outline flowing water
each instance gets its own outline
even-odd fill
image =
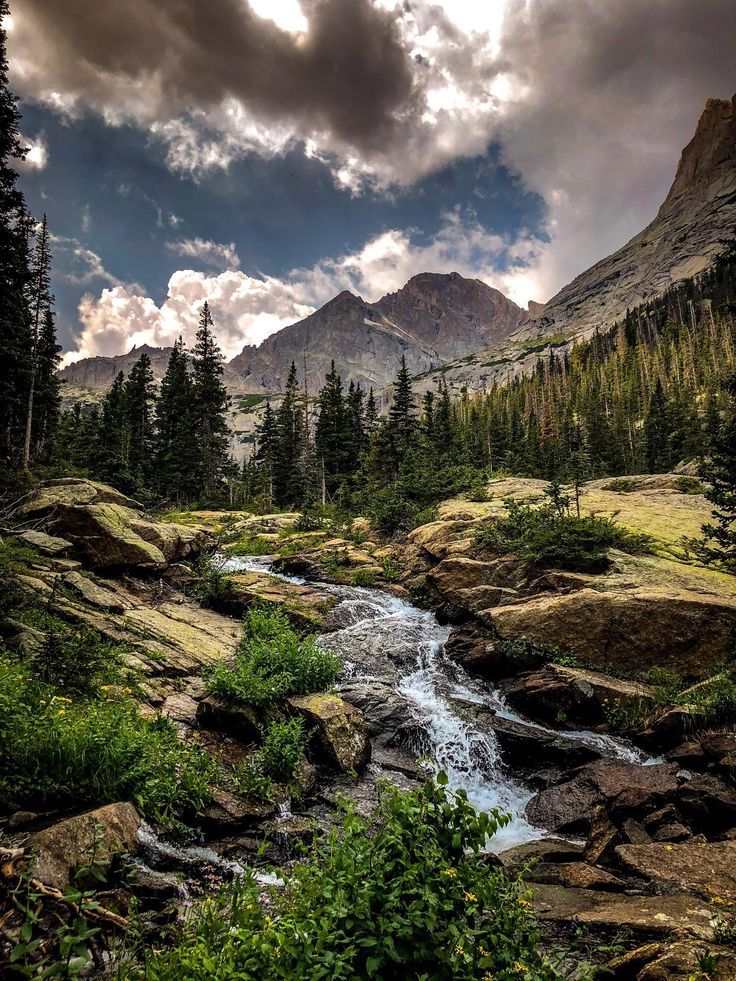
[[[423,743],[434,767],[447,773],[450,789],[464,789],[473,805],[482,812],[495,808],[511,815],[511,822],[492,839],[494,851],[544,835],[544,831],[529,824],[524,815],[526,805],[534,793],[505,768],[495,735],[473,723],[473,709],[486,708],[507,719],[532,724],[509,710],[500,693],[480,680],[470,677],[444,654],[450,628],[439,624],[433,613],[418,608],[385,590],[320,583],[312,583],[337,601],[331,616],[338,629],[320,636],[319,643],[342,656],[344,677],[370,685],[371,681],[390,684],[394,694],[404,703],[410,716],[424,734]],[[586,742],[607,757],[628,762],[646,762],[638,750],[620,739],[582,731],[554,734]],[[267,558],[239,557],[224,560],[225,571],[256,571],[274,574]],[[283,580],[304,585],[302,578],[278,576]]]

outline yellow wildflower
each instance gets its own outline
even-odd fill
[[[101,685],[100,688],[101,691],[108,691],[110,688],[110,686],[108,685]]]
[[[515,961],[513,966],[514,972],[519,974],[523,973],[527,971],[527,967],[523,963],[519,961]]]
[[[519,905],[525,908],[530,908],[532,904],[529,900],[523,897],[521,897],[518,901]]]
[[[493,975],[490,971],[486,971],[482,976],[482,981],[493,981],[494,976]]]
[[[457,874],[455,870],[448,868],[449,869],[445,869],[443,874],[449,878],[452,879],[456,878]]]
[[[464,891],[464,896],[467,902],[477,902],[477,897],[472,892]]]
[[[455,948],[455,953],[459,955],[463,954],[464,948],[460,945],[456,945]]]
[[[65,714],[65,710],[63,709],[59,709],[58,711],[58,715],[61,716]]]
[[[71,703],[72,701],[71,699],[66,697],[60,696],[56,696],[56,701]]]

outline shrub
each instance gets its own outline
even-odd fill
[[[690,495],[696,495],[703,494],[705,490],[703,483],[696,477],[683,475],[677,477],[675,484],[676,490],[680,493]]]
[[[434,981],[492,978],[502,981],[554,978],[554,973],[539,952],[539,937],[520,886],[476,854],[505,819],[494,813],[476,814],[463,792],[446,796],[441,786],[431,784],[406,794],[386,787],[373,823],[348,808],[341,828],[331,834],[315,854],[295,867],[285,890],[274,893],[265,909],[258,897],[262,889],[249,877],[205,899],[181,931],[173,949],[161,952],[149,950],[139,976],[154,981],[193,981],[202,977],[218,979],[305,979],[422,978]]]
[[[678,704],[686,704],[692,706],[694,714],[693,724],[698,729],[730,725],[736,721],[736,675],[731,671],[726,671],[693,688],[681,692],[674,700]]]
[[[124,693],[112,698],[109,691],[102,690],[98,699],[75,700],[59,694],[56,689],[33,678],[27,666],[18,663],[5,651],[0,650],[0,799],[28,800],[45,804],[99,804],[132,799],[146,817],[164,824],[176,824],[181,817],[198,810],[209,797],[209,784],[214,775],[214,764],[197,747],[182,743],[172,725],[164,718],[146,719],[139,715],[134,701]]]
[[[335,655],[320,648],[312,638],[301,638],[282,611],[256,607],[248,611],[244,624],[243,636],[232,665],[216,665],[210,677],[210,687],[213,692],[230,700],[260,707],[264,707],[290,695],[302,695],[328,688],[336,679],[341,664]]]
[[[38,610],[28,610],[23,619],[44,632],[47,637],[30,659],[30,667],[36,679],[43,683],[56,686],[63,695],[96,695],[101,684],[114,681],[120,676],[122,648],[105,641],[94,631],[85,627],[73,627],[52,614],[44,613]]]
[[[277,549],[277,545],[270,539],[257,535],[244,534],[240,536],[234,541],[226,546],[227,553],[230,555],[263,556],[273,554]]]
[[[203,555],[196,564],[196,572],[197,578],[193,586],[187,592],[204,607],[221,611],[228,612],[235,598],[235,588],[232,579],[223,568],[221,558],[213,555]]]
[[[394,582],[399,579],[401,570],[395,561],[389,556],[384,556],[381,561],[383,571],[382,574],[384,579],[389,582]]]
[[[352,585],[359,587],[370,587],[374,585],[376,576],[374,571],[363,569],[355,572],[352,578]]]
[[[559,566],[570,569],[590,569],[600,562],[609,548],[616,548],[630,552],[640,552],[646,550],[648,538],[631,533],[611,519],[591,515],[582,517],[558,512],[553,506],[536,507],[514,501],[506,501],[507,518],[495,520],[479,532],[476,540],[479,546],[497,553],[511,552],[539,563]]]
[[[253,753],[245,765],[238,770],[237,777],[240,790],[250,796],[268,800],[272,799],[274,782],[285,785],[295,776],[306,747],[307,739],[302,720],[298,718],[282,721],[273,721],[266,729],[261,747]]]
[[[391,535],[401,531],[408,531],[415,527],[420,509],[418,505],[403,495],[400,489],[395,484],[376,492],[368,508],[368,515],[371,521],[380,531]]]
[[[637,490],[637,482],[629,478],[615,478],[602,486],[603,490],[621,493],[631,493]]]

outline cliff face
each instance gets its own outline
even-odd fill
[[[624,314],[626,309],[655,297],[675,281],[694,275],[709,265],[713,258],[736,233],[736,97],[732,100],[708,100],[692,140],[683,150],[674,182],[655,219],[641,232],[614,254],[598,262],[557,293],[536,315],[530,326],[530,332],[539,336],[560,330],[589,333],[595,329],[608,326]]]
[[[145,345],[134,348],[126,354],[108,357],[100,356],[83,359],[67,366],[59,372],[60,377],[72,385],[105,390],[111,386],[117,374],[121,371],[127,376],[132,367],[144,353],[150,357],[152,370],[156,379],[160,380],[164,375],[172,347],[160,348]]]

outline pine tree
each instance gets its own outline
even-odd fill
[[[378,424],[379,416],[374,393],[373,387],[371,387],[367,396],[365,412],[365,431],[368,436],[375,430]]]
[[[717,561],[730,571],[736,573],[736,372],[728,381],[725,387],[728,398],[726,413],[717,432],[712,439],[709,458],[701,467],[701,476],[710,484],[705,495],[714,506],[715,524],[707,524],[702,527],[707,540],[713,544],[707,547],[707,557],[712,561]]]
[[[154,446],[154,421],[153,409],[155,402],[155,389],[153,373],[149,356],[145,352],[133,366],[124,385],[123,393],[124,409],[124,457],[127,471],[131,476],[132,483],[131,490],[145,494],[150,486]]]
[[[183,341],[180,336],[173,347],[161,385],[156,407],[155,466],[155,483],[159,493],[166,498],[179,502],[190,499],[193,495],[191,474],[196,472],[199,465],[199,451],[195,437],[195,421],[191,375]]]
[[[23,455],[23,465],[26,470],[30,465],[34,424],[34,404],[39,373],[39,348],[42,332],[52,311],[53,298],[51,294],[51,263],[47,219],[44,214],[33,253],[29,302],[31,341],[28,390]]]
[[[53,311],[48,309],[37,341],[35,362],[36,375],[32,438],[33,454],[38,458],[49,452],[58,423],[61,403],[60,384],[57,373],[60,361],[61,346],[57,342]]]
[[[255,439],[256,443],[256,451],[253,461],[262,478],[261,484],[263,489],[268,495],[269,502],[273,503],[274,491],[273,481],[274,477],[274,463],[276,452],[278,434],[276,416],[269,401],[267,401],[262,417],[256,429]]]
[[[30,276],[28,243],[32,225],[22,195],[17,186],[17,176],[12,163],[24,159],[25,153],[18,132],[19,115],[15,98],[9,90],[5,32],[2,28],[2,21],[8,13],[7,0],[0,0],[0,366],[0,456],[10,458],[22,442],[31,366],[31,326],[28,298]]]
[[[96,461],[89,460],[88,466],[97,466],[97,475],[103,479],[121,487],[129,487],[130,477],[127,465],[126,448],[125,375],[120,371],[102,401],[98,451],[99,455]]]
[[[229,469],[230,462],[228,449],[230,436],[226,416],[229,406],[229,399],[222,379],[224,358],[213,335],[213,324],[209,306],[206,301],[201,312],[199,327],[192,359],[193,397],[195,416],[195,429],[191,435],[197,442],[200,458],[199,473],[194,476],[199,489],[207,500],[215,499],[223,488],[225,476]]]
[[[389,409],[388,420],[393,447],[392,457],[394,470],[397,474],[402,458],[414,447],[417,425],[417,421],[414,415],[415,403],[411,384],[411,380],[403,354],[396,379],[393,384],[393,400]]]
[[[281,506],[294,506],[303,503],[307,490],[305,477],[301,466],[304,455],[303,444],[306,437],[304,426],[304,418],[300,401],[300,390],[296,367],[292,361],[282,401],[276,414],[276,437],[274,449],[273,476],[274,499]]]
[[[326,491],[331,497],[350,472],[352,462],[351,445],[354,436],[349,404],[343,395],[342,382],[333,360],[324,385],[318,395],[319,412],[315,432],[315,449],[319,470],[323,473]]]

